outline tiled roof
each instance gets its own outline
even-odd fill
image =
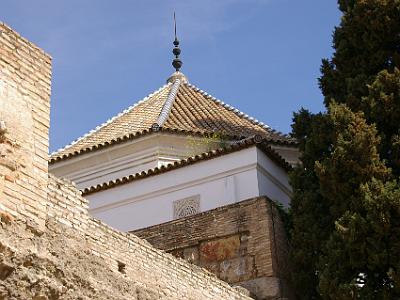
[[[145,171],[120,178],[85,188],[86,189],[81,190],[83,196],[100,191],[105,190],[128,183],[177,169],[199,162],[215,158],[227,154],[245,149],[255,145],[262,150],[266,155],[287,171],[292,169],[291,165],[284,160],[269,144],[268,140],[258,135],[252,137],[241,140],[228,146],[207,152],[206,152],[171,163],[165,166],[157,167]]]
[[[217,132],[223,133],[230,136],[240,136],[247,137],[256,134],[278,138],[284,138],[271,132],[271,130],[259,125],[240,114],[240,112],[216,99],[208,95],[204,92],[189,84],[182,84],[177,94],[169,116],[163,127],[168,128],[178,128],[190,131],[200,131],[208,133]]]
[[[161,110],[170,90],[171,84],[167,84],[137,103],[122,112],[83,136],[61,149],[51,154],[51,160],[58,158],[64,158],[84,152],[88,149],[94,149],[103,144],[108,143],[114,139],[122,138],[123,136],[140,132],[150,128],[154,121],[159,115]]]
[[[69,145],[51,154],[50,161],[51,163],[119,142],[127,140],[158,130],[177,131],[189,134],[208,134],[217,132],[226,136],[241,138],[258,135],[272,142],[288,144],[296,143],[293,139],[273,130],[262,123],[257,121],[234,108],[211,96],[187,82],[176,79],[136,104],[130,107],[121,113]]]

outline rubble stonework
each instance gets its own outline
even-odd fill
[[[47,170],[49,111],[51,68],[50,57],[4,24],[0,23],[0,213],[0,300],[31,299],[37,300],[64,299],[138,299],[142,300],[161,299],[251,299],[245,295],[246,290],[233,288],[206,271],[153,247],[147,242],[131,234],[119,232],[89,216],[87,200],[83,198],[72,183],[50,176]]]
[[[138,230],[131,232],[136,235],[147,240],[154,246],[209,270],[223,280],[231,284],[242,286],[249,290],[256,299],[276,299],[280,297],[292,298],[287,280],[290,270],[287,257],[288,246],[284,226],[278,210],[273,202],[263,196],[222,207],[184,218]]]

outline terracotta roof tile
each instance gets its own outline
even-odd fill
[[[290,144],[296,143],[293,139],[273,130],[264,124],[253,119],[236,109],[209,95],[203,91],[192,85],[178,80],[168,84],[139,102],[64,148],[52,153],[50,159],[51,163],[112,144],[130,139],[150,132],[155,129],[153,125],[159,123],[161,111],[163,114],[163,123],[157,125],[163,130],[188,134],[208,134],[217,132],[230,137],[242,138],[259,135],[271,142]]]
[[[182,84],[179,89],[169,116],[163,127],[170,128],[177,128],[189,131],[200,131],[208,133],[219,132],[231,136],[241,136],[246,137],[257,134],[261,135],[264,137],[270,137],[276,139],[283,140],[288,139],[284,135],[278,134],[267,128],[257,124],[240,114],[240,112],[229,106],[225,105],[191,85],[187,84]]]

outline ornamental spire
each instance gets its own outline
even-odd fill
[[[177,39],[176,22],[176,16],[174,11],[174,28],[175,38],[173,44],[174,44],[173,53],[175,56],[175,57],[172,62],[172,66],[175,68],[176,72],[179,72],[180,68],[181,68],[183,63],[182,62],[179,58],[180,52],[181,54],[181,50],[179,47],[179,40]]]
[[[167,83],[174,83],[178,78],[181,82],[186,83],[189,81],[188,80],[184,74],[179,71],[182,66],[182,62],[179,58],[180,52],[181,54],[181,50],[179,47],[179,41],[177,37],[176,22],[176,16],[174,11],[174,30],[175,38],[173,43],[174,45],[173,51],[172,51],[175,56],[175,57],[172,62],[172,66],[175,68],[175,72],[167,79]]]

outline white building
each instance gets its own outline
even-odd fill
[[[177,71],[168,80],[167,84],[148,96],[69,145],[51,154],[50,163],[50,171],[59,177],[65,177],[75,182],[90,202],[90,211],[96,217],[121,230],[128,231],[169,221],[181,217],[259,196],[264,195],[287,206],[290,202],[291,188],[288,183],[287,170],[299,160],[295,141],[287,136],[277,132],[190,84],[185,76]]]

